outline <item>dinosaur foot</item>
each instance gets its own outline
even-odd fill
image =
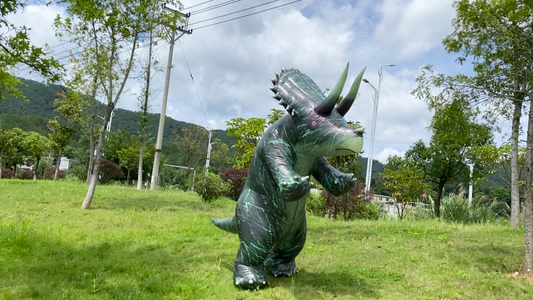
[[[267,271],[275,277],[289,277],[299,272],[297,268],[294,260],[293,260],[289,262],[283,262],[273,259],[267,263]]]
[[[242,289],[254,290],[259,288],[260,289],[266,287],[269,283],[266,277],[263,265],[255,266],[247,266],[240,264],[236,264],[234,272],[234,281],[235,285]]]

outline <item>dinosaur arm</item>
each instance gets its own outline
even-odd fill
[[[263,153],[265,161],[273,176],[282,198],[286,201],[296,201],[309,192],[309,177],[307,176],[302,177],[294,171],[293,167],[295,156],[291,146],[282,140],[272,140],[265,144],[264,151]]]
[[[355,179],[352,174],[344,173],[339,171],[330,165],[325,157],[319,157],[316,161],[311,173],[316,180],[329,192],[335,196],[338,196],[348,191],[355,183]]]

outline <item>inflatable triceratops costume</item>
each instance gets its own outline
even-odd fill
[[[237,203],[235,216],[224,219],[213,219],[214,224],[225,231],[239,234],[240,244],[235,264],[234,275],[234,284],[245,289],[263,288],[269,284],[264,269],[276,277],[292,275],[297,272],[295,258],[303,248],[306,237],[306,218],[305,201],[310,189],[309,176],[311,175],[327,190],[334,195],[339,195],[349,190],[355,183],[354,175],[340,172],[327,163],[326,157],[353,154],[361,152],[363,141],[363,128],[351,128],[344,118],[356,98],[364,70],[359,73],[346,97],[337,106],[337,102],[347,78],[348,64],[335,87],[327,97],[320,90],[313,80],[296,69],[284,69],[272,79],[274,96],[289,113],[269,127],[260,140],[253,156],[244,187]]]

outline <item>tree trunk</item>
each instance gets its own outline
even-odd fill
[[[98,176],[100,165],[100,161],[102,154],[103,146],[106,133],[106,128],[110,118],[112,112],[114,108],[114,105],[111,101],[107,106],[103,122],[99,136],[98,143],[96,149],[96,156],[93,164],[88,191],[86,196],[82,204],[81,209],[89,209],[91,205],[93,198],[96,186],[98,180]]]
[[[443,183],[439,181],[438,186],[438,190],[436,198],[434,202],[434,205],[435,217],[440,218],[440,212],[441,200],[444,188],[444,183]]]
[[[520,119],[522,111],[522,101],[514,101],[514,107],[512,123],[511,148],[511,218],[510,227],[513,229],[517,229],[519,226],[520,207],[519,194],[519,178],[518,149],[518,144],[520,123]]]
[[[89,141],[90,145],[89,150],[89,160],[87,174],[86,184],[89,185],[94,163],[94,152],[95,148],[94,137],[94,119],[92,119],[90,124],[89,133]]]
[[[528,121],[527,138],[527,143],[525,163],[525,182],[526,180],[525,189],[525,250],[524,273],[531,273],[533,248],[532,250],[533,243],[532,238],[532,195],[533,173],[532,175],[533,167],[533,161],[532,157],[533,153],[533,102],[530,106]]]
[[[140,148],[139,161],[138,170],[138,174],[137,189],[140,190],[142,189],[143,173],[143,160],[145,148],[145,143],[143,139],[141,142]]]
[[[130,181],[130,169],[127,169],[127,178],[126,183],[127,181],[127,186],[131,186]]]
[[[61,159],[61,156],[62,154],[60,150],[59,153],[57,157],[57,159],[54,175],[54,179],[52,180],[57,181],[59,168]]]
[[[36,159],[36,163],[34,173],[33,180],[36,181],[37,179],[37,174],[40,161],[40,157]]]
[[[3,161],[3,151],[1,151],[0,154],[0,180],[2,177]]]

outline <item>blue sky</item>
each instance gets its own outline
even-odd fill
[[[272,108],[282,109],[271,96],[270,79],[281,68],[295,67],[311,77],[323,89],[332,88],[346,63],[350,62],[349,82],[366,65],[365,77],[376,87],[378,83],[377,69],[380,64],[396,64],[395,67],[384,68],[377,122],[374,156],[384,163],[389,154],[402,154],[418,139],[429,141],[430,136],[426,129],[432,116],[423,101],[414,98],[410,93],[416,86],[415,78],[421,74],[420,68],[431,63],[437,71],[451,75],[470,72],[470,66],[461,66],[455,62],[457,54],[447,54],[440,43],[452,31],[451,22],[454,16],[451,0],[383,0],[331,1],[303,0],[287,6],[229,22],[195,30],[193,34],[183,36],[175,48],[167,114],[175,119],[213,128],[225,128],[225,122],[233,118],[266,117]],[[64,12],[62,7],[28,7],[23,13],[10,18],[19,24],[25,24],[33,30],[31,36],[36,44],[60,45],[50,25],[56,15]],[[360,96],[345,118],[354,121],[360,121],[370,133],[374,91],[364,83],[360,89]],[[241,0],[226,6],[190,16],[190,24],[270,1]],[[136,95],[140,90],[138,82],[131,81],[127,92],[120,100],[118,106],[132,110],[138,110]],[[159,113],[165,73],[161,71],[154,82],[155,95],[151,110]],[[161,43],[158,49],[159,59],[165,68],[169,44]],[[245,12],[247,13],[291,2],[291,0],[281,0]],[[190,7],[206,0],[183,0],[184,12]],[[71,47],[67,44],[52,48],[60,56]],[[215,0],[202,6],[194,7],[191,12],[226,1]],[[190,26],[193,28],[223,20],[222,18]],[[184,57],[186,57],[197,88],[192,83]],[[368,152],[368,138],[363,149]],[[206,110],[204,116],[200,101]],[[35,74],[28,78],[39,79]]]

